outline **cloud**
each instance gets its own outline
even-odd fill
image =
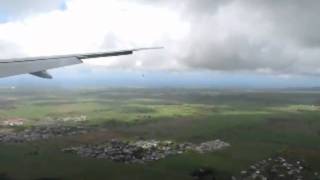
[[[11,0],[7,1],[1,1],[0,4],[0,11],[2,16],[5,16],[5,19],[12,20],[12,19],[21,18],[25,16],[33,15],[36,14],[43,13],[54,10],[64,8],[64,5],[65,1],[63,0],[22,0],[24,1],[18,0]]]
[[[65,0],[53,0],[55,1],[49,0],[26,0],[22,1],[18,0],[12,0],[8,1],[0,1],[0,15],[2,16],[1,20],[4,21],[16,20],[20,18],[22,18],[26,16],[30,16],[51,11],[58,9],[64,9],[65,7]]]
[[[301,1],[297,0],[288,0],[278,1],[274,0],[266,1],[260,1],[246,0],[243,2],[243,6],[247,6],[248,10],[258,11],[264,15],[263,20],[271,22],[275,28],[275,32],[280,36],[284,37],[288,41],[295,41],[292,43],[297,43],[303,46],[312,46],[316,47],[320,45],[320,35],[317,30],[320,28],[320,22],[316,20],[320,13],[317,7],[320,7],[320,1],[310,0]]]
[[[0,42],[0,47],[1,57],[6,58],[7,58],[21,54],[23,54],[20,50],[18,46],[15,44],[9,42],[3,41]]]
[[[235,0],[231,1],[221,1],[217,4],[212,5],[210,1],[197,1],[198,6],[190,6],[188,11],[182,11],[183,15],[187,16],[191,27],[189,37],[182,42],[182,47],[188,55],[179,60],[187,66],[191,68],[206,69],[228,71],[252,71],[261,72],[261,69],[268,69],[268,72],[277,73],[312,74],[318,71],[319,45],[320,35],[316,32],[320,25],[316,20],[320,13],[316,7],[319,7],[319,1],[274,1]],[[205,9],[198,7],[206,7]]]
[[[317,31],[320,27],[320,22],[316,20],[320,15],[318,9],[320,2],[312,0],[301,1],[297,0],[269,1],[241,0],[205,0],[201,1],[191,0],[179,1],[159,0],[155,1],[141,0],[130,1],[126,0],[110,0],[106,1],[94,0],[67,0],[65,11],[59,8],[64,1],[43,1],[29,0],[27,4],[10,1],[0,3],[0,7],[13,16],[23,16],[23,19],[13,21],[0,24],[0,51],[4,51],[1,44],[11,44],[7,47],[14,46],[11,55],[25,55],[29,56],[97,51],[159,45],[166,46],[164,51],[142,52],[132,56],[93,60],[87,62],[92,65],[101,65],[107,68],[181,70],[206,70],[232,72],[245,72],[285,74],[320,74],[320,64],[320,35]],[[31,12],[38,12],[30,16],[24,16]]]

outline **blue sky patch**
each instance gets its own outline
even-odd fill
[[[7,14],[3,12],[0,12],[0,24],[3,23],[5,23],[9,21],[9,18]]]
[[[63,11],[67,10],[67,2],[66,1],[62,1],[59,7],[59,9]]]

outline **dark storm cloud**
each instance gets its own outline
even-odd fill
[[[180,47],[180,51],[187,54],[182,58],[177,58],[180,63],[190,68],[219,70],[226,71],[254,71],[282,73],[312,73],[319,71],[320,63],[318,60],[320,57],[320,22],[318,19],[320,16],[320,1],[314,0],[308,0],[304,1],[298,0],[270,0],[266,1],[252,0],[220,0],[216,1],[208,0],[200,1],[192,0],[188,0],[181,3],[170,1],[161,1],[159,5],[173,7],[175,11],[179,11],[182,19],[190,23],[190,33],[183,41],[174,43],[178,43]]]
[[[312,46],[316,47],[320,45],[320,35],[319,31],[320,27],[320,22],[318,18],[320,17],[320,1],[316,0],[280,0],[282,1],[275,0],[261,1],[247,0],[242,2],[249,9],[253,11],[260,11],[265,17],[265,21],[269,21],[273,23],[276,29],[280,35],[286,37],[290,40],[296,41],[296,43],[299,43],[303,46]]]
[[[281,47],[274,46],[270,46],[267,42],[250,42],[247,38],[240,36],[232,36],[234,37],[229,37],[222,42],[205,42],[204,37],[202,37],[199,39],[195,39],[190,46],[189,52],[187,57],[181,60],[181,61],[186,63],[189,66],[193,68],[202,68],[216,70],[232,71],[233,70],[264,70],[287,71],[290,64],[294,63],[296,60],[295,56],[290,57],[283,52],[282,53]]]

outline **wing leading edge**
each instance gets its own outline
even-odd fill
[[[96,53],[76,54],[69,55],[53,56],[36,57],[30,58],[6,59],[0,60],[0,78],[5,77],[23,74],[27,74],[29,73],[36,76],[43,78],[51,79],[53,77],[45,71],[51,69],[72,65],[83,63],[82,59],[87,59],[103,57],[117,56],[128,55],[132,54],[136,51],[156,49],[159,49],[163,47],[153,47],[151,48],[145,48],[126,50],[119,51],[103,52]]]

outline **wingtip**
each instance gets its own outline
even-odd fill
[[[151,47],[139,48],[132,50],[134,51],[138,51],[147,50],[151,50],[164,49],[164,47],[162,46],[158,46],[156,47]]]

